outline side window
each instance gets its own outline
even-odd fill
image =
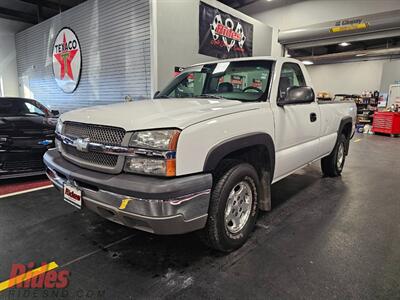
[[[28,102],[26,102],[24,103],[26,107],[29,111],[31,113],[40,115],[45,116],[45,114],[42,110],[30,103]]]
[[[303,74],[299,65],[295,63],[283,63],[282,67],[279,84],[278,98],[282,99],[285,98],[287,89],[290,87],[297,86],[306,86],[306,83]]]

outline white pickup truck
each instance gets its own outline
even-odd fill
[[[56,187],[63,191],[65,200],[78,208],[85,207],[112,221],[134,228],[158,234],[179,234],[198,230],[200,236],[209,246],[222,251],[232,251],[245,243],[254,227],[258,210],[271,210],[270,185],[312,162],[321,159],[322,172],[327,176],[337,176],[341,174],[354,130],[356,107],[353,102],[317,102],[307,70],[299,61],[288,58],[255,57],[251,58],[226,60],[194,65],[183,70],[164,90],[156,93],[154,99],[80,109],[63,114],[59,120],[56,131],[57,138],[56,149],[49,150],[44,157],[48,176]]]

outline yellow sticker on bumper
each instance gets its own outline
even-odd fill
[[[127,206],[130,200],[131,202],[131,199],[126,198],[128,199],[123,199],[121,202],[119,209],[124,210]]]

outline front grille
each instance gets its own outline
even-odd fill
[[[90,142],[99,143],[112,146],[120,146],[126,133],[124,129],[116,127],[70,122],[65,122],[63,132],[64,135],[72,138],[89,138]],[[118,156],[114,155],[94,152],[82,152],[71,146],[64,144],[62,147],[64,155],[71,160],[80,163],[84,163],[87,167],[104,168],[109,169],[115,168],[118,162]]]
[[[63,145],[63,148],[67,155],[70,157],[76,158],[87,163],[92,164],[98,166],[102,166],[112,168],[116,166],[118,160],[118,156],[116,155],[107,154],[92,152],[83,152],[79,151],[74,147],[66,145]]]
[[[29,160],[27,161],[5,161],[2,167],[4,171],[5,170],[9,171],[26,170],[39,170],[44,169],[44,166],[42,160]]]
[[[123,139],[125,135],[125,130],[121,128],[115,127],[96,125],[79,123],[71,122],[66,122],[64,128],[64,135],[71,137],[78,138],[89,138],[91,142],[101,143],[103,144],[117,146],[121,145]]]

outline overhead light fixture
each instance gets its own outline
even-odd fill
[[[274,0],[267,0],[267,2],[272,2]]]
[[[347,42],[343,42],[339,44],[339,46],[346,47],[352,44]]]
[[[305,60],[301,62],[305,65],[313,65],[314,63],[313,62],[308,60]]]
[[[366,55],[368,54],[366,53],[360,53],[355,55],[357,57],[367,56]]]

